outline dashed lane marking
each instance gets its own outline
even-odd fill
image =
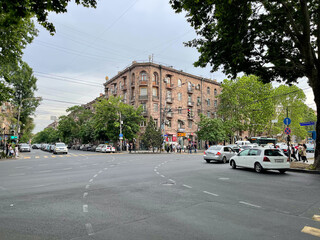
[[[261,208],[261,206],[260,206],[246,202],[243,201],[239,201],[239,203],[250,206],[258,208]]]
[[[84,192],[83,197],[84,198],[86,198],[88,194],[88,192]]]
[[[88,212],[88,205],[83,205],[83,212],[86,212],[84,213]]]
[[[98,175],[99,174],[96,174],[92,177],[96,178]]]
[[[44,156],[44,158],[48,158],[48,156]]]
[[[88,186],[87,184],[85,188],[88,189],[90,187],[89,183]]]
[[[166,177],[163,175],[159,175],[164,178]]]
[[[47,170],[43,171],[39,171],[38,173],[49,173],[53,171],[51,170]]]
[[[65,170],[72,170],[74,168],[65,168],[61,170],[67,171]]]
[[[309,234],[315,236],[320,237],[320,229],[312,227],[306,226],[301,230],[301,232]]]
[[[93,179],[90,179],[89,181],[90,183],[93,182]]]
[[[24,157],[24,159],[30,159],[32,157]]]
[[[203,191],[203,193],[205,193],[209,195],[216,196],[220,196],[217,194],[206,191]]]
[[[229,178],[226,178],[223,177],[219,178],[219,180],[229,180]]]
[[[26,174],[24,173],[20,173],[18,174],[11,174],[9,175],[10,177],[23,176]]]
[[[39,156],[35,156],[36,160],[37,159],[41,158]]]
[[[183,184],[182,186],[183,186],[190,189],[193,188],[191,186]]]
[[[57,157],[53,155],[50,157],[55,158]]]

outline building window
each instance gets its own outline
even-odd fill
[[[211,117],[210,111],[207,111],[207,117],[211,118],[209,117]]]
[[[207,99],[207,106],[210,106],[210,99]]]
[[[182,114],[182,107],[179,107],[178,110],[178,114]]]
[[[153,82],[158,83],[159,79],[158,74],[159,73],[155,72],[153,74]]]
[[[136,74],[132,73],[131,84],[134,85],[135,85],[135,75]]]
[[[159,88],[155,87],[153,88],[152,89],[152,96],[154,97],[158,97],[158,89]]]
[[[192,96],[190,95],[188,95],[188,102],[192,102]]]
[[[178,87],[181,87],[182,86],[182,82],[181,79],[178,79]]]
[[[141,105],[144,113],[145,111],[146,113],[147,109],[146,103],[142,103]]]
[[[188,127],[191,128],[192,128],[192,121],[190,119],[188,122]]]
[[[167,91],[167,98],[168,100],[172,100],[172,92],[171,91]]]
[[[201,97],[197,97],[197,104],[198,106],[201,105]]]
[[[182,99],[182,93],[178,93],[178,101],[181,101]]]
[[[207,87],[207,94],[210,94],[210,87]]]
[[[217,89],[214,89],[214,96],[218,95],[217,94]]]
[[[217,107],[217,100],[214,100],[214,107]]]
[[[199,117],[201,113],[201,109],[197,109],[197,113]]]
[[[168,127],[171,127],[171,120],[166,120],[166,123]]]
[[[145,127],[146,125],[146,121],[144,120],[140,122],[140,127]]]
[[[188,82],[188,91],[192,91],[192,83],[190,82]]]
[[[155,126],[158,127],[158,119],[154,119]]]
[[[143,70],[140,74],[140,80],[143,81],[147,81],[147,73],[144,71]]]
[[[200,88],[200,84],[197,84],[196,89],[199,90],[200,90],[201,86]]]
[[[171,80],[171,76],[170,75],[166,75],[165,81],[167,84],[171,84],[172,83]]]
[[[183,122],[180,120],[178,120],[178,128],[181,129],[183,128]]]
[[[159,104],[155,103],[154,102],[153,107],[154,112],[158,112],[158,105]]]
[[[147,96],[147,88],[145,87],[141,87],[140,90],[140,96]]]

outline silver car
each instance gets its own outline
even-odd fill
[[[224,163],[227,163],[230,159],[232,157],[236,155],[236,153],[231,147],[219,145],[215,145],[210,147],[204,152],[204,160],[208,163],[210,163],[212,161],[220,161]]]
[[[31,152],[31,149],[29,144],[22,143],[20,146],[20,150],[19,148],[20,152]]]

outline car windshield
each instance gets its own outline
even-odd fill
[[[56,147],[65,147],[65,144],[63,143],[58,143],[57,142]]]
[[[105,144],[102,144],[98,145],[98,147],[103,147],[104,145]]]
[[[221,146],[212,146],[207,150],[215,150],[219,151],[221,148]]]
[[[27,144],[21,144],[21,147],[29,147],[29,145]]]
[[[269,149],[265,150],[265,156],[283,156],[283,155],[279,149]]]

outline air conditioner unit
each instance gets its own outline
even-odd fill
[[[192,84],[192,87],[195,87],[195,84]]]

